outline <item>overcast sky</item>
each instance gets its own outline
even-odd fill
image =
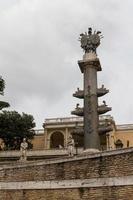
[[[103,97],[100,101],[105,100],[108,105],[112,107],[112,111],[110,113],[114,118],[117,124],[133,123],[133,0],[127,0],[125,1],[119,0],[46,0],[0,0],[0,73],[6,82],[5,96],[1,99],[7,100],[11,105],[10,110],[16,110],[19,112],[25,112],[33,115],[37,124],[37,128],[41,128],[45,118],[54,117],[62,117],[71,116],[70,113],[78,102],[82,105],[82,101],[72,97],[72,93],[79,87],[82,88],[82,75],[77,64],[78,60],[82,59],[83,53],[78,40],[79,34],[86,31],[91,26],[95,29],[100,30],[104,36],[98,49],[98,56],[100,59],[103,71],[98,74],[99,85],[104,84],[110,90],[109,94]]]

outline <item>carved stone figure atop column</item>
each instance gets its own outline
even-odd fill
[[[67,148],[69,156],[73,156],[74,154],[74,149],[75,143],[74,145],[74,140],[71,135],[70,135],[68,139],[67,146]]]
[[[20,145],[20,153],[21,151],[20,161],[26,161],[27,159],[27,153],[28,143],[26,142],[26,138],[23,138],[23,141]]]
[[[84,48],[82,49],[86,52],[84,53],[88,53],[92,52],[96,53],[96,49],[100,44],[100,39],[104,36],[100,35],[102,33],[99,31],[94,31],[94,33],[92,33],[92,28],[88,28],[88,33],[84,32],[86,33],[81,33],[80,36],[79,40],[81,43],[81,48]]]

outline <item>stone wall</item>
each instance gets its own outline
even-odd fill
[[[0,194],[0,200],[9,200],[7,199],[14,200],[132,200],[133,198],[133,187],[130,186],[126,187],[122,187],[113,187],[91,188],[87,188],[79,189],[81,188],[75,189],[68,189],[62,190],[64,189],[56,190],[23,190],[17,191],[11,190],[7,192],[8,191],[2,191]]]
[[[41,150],[45,149],[45,134],[43,133],[41,134],[36,134],[32,140],[31,141],[32,145],[33,143],[33,150],[36,150],[41,149]]]
[[[133,148],[129,148],[131,149],[126,149],[111,151],[89,155],[83,155],[78,157],[41,161],[36,162],[18,163],[14,165],[8,165],[0,166],[0,200],[6,200],[10,199],[17,200],[21,199],[30,200],[34,200],[38,199],[45,200],[57,200],[79,200],[83,199],[87,200],[91,199],[100,200],[118,200],[133,199]]]

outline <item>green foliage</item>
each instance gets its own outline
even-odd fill
[[[5,87],[5,83],[1,76],[0,77],[0,94],[3,95],[3,92]]]
[[[34,132],[33,128],[35,127],[34,119],[32,115],[27,115],[29,114],[22,113],[22,115],[15,111],[2,111],[0,114],[0,138],[2,138],[3,139],[7,149],[19,149],[20,145],[21,142],[24,137],[28,139],[32,139],[34,136]],[[29,141],[29,146],[31,146],[30,142]]]
[[[0,95],[4,95],[5,83],[1,76],[0,77]],[[9,103],[1,101],[0,102],[0,110],[3,110],[1,109],[6,108],[10,106]]]
[[[34,133],[33,129],[35,126],[34,119],[32,115],[27,115],[29,114],[22,113],[22,115],[15,111],[3,111],[1,112],[0,113],[0,138],[2,138],[3,139],[6,146],[6,149],[18,149],[20,148],[20,144],[22,141],[24,137],[28,139],[32,139],[34,137]],[[5,83],[5,82],[0,75],[0,95],[4,95]],[[10,106],[9,103],[2,101],[0,101],[0,110],[1,110]],[[28,141],[30,149],[31,147],[32,149],[32,144]]]
[[[0,102],[0,110],[2,110],[2,109],[10,106],[9,103],[1,101]]]

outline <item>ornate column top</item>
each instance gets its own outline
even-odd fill
[[[103,37],[101,34],[100,36],[101,32],[99,31],[94,31],[92,34],[92,28],[88,28],[88,34],[87,32],[83,33],[80,34],[80,36],[79,40],[81,44],[81,49],[82,47],[86,54],[87,53],[95,53],[96,55],[96,49],[100,44],[101,37],[102,39]]]

